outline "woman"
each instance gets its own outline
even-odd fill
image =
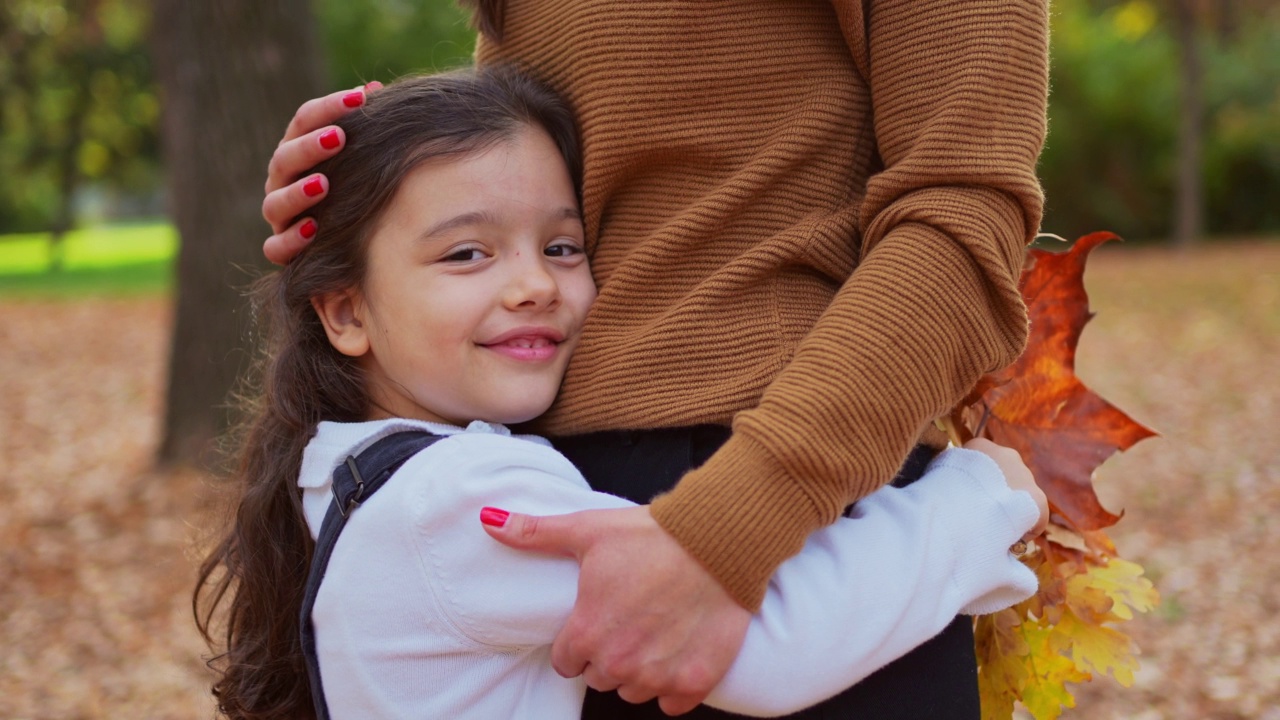
[[[1043,0],[862,0],[735,1],[479,0],[477,62],[514,61],[566,94],[579,116],[585,151],[583,211],[599,294],[557,403],[540,424],[597,488],[644,502],[675,484],[648,508],[600,511],[541,521],[523,547],[573,553],[583,566],[577,607],[552,653],[557,669],[612,693],[590,696],[583,717],[656,717],[658,704],[626,705],[659,697],[662,710],[677,714],[695,706],[729,666],[771,574],[814,531],[900,471],[907,482],[942,441],[928,429],[982,374],[1011,362],[1025,343],[1027,318],[1016,287],[1025,245],[1038,229],[1042,200],[1033,168],[1044,137],[1047,87],[1047,3]],[[806,716],[976,717],[978,712],[971,629],[963,618],[931,642]],[[284,260],[318,230],[304,210],[328,191],[324,179],[304,172],[342,147],[342,136],[327,123],[364,99],[361,90],[314,101],[300,108],[272,162],[263,214],[274,228],[267,256]]]

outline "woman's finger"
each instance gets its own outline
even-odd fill
[[[286,186],[269,193],[263,200],[262,215],[271,226],[273,233],[279,233],[295,219],[321,200],[327,195],[329,188],[327,177],[319,174],[312,174]]]
[[[268,238],[263,247],[263,253],[270,262],[281,265],[287,264],[311,242],[317,234],[318,228],[314,220],[307,218],[301,220],[283,231]]]
[[[319,162],[339,151],[345,140],[340,129],[331,126],[348,112],[365,104],[368,93],[381,88],[382,84],[375,81],[354,89],[340,91],[307,101],[295,113],[269,164],[265,191],[269,193],[292,182]]]
[[[625,685],[617,688],[618,696],[625,701],[632,704],[639,704],[647,702],[658,696],[649,689],[633,685]]]
[[[614,690],[618,688],[620,683],[601,671],[593,665],[589,664],[583,670],[582,676],[588,686],[593,689],[602,692],[606,692]]]
[[[341,90],[322,97],[311,99],[301,105],[295,113],[288,126],[281,142],[286,142],[333,123],[348,112],[363,105],[366,98],[366,86],[352,89]]]
[[[268,176],[265,186],[265,192],[269,194],[295,181],[302,175],[310,171],[319,163],[338,153],[345,144],[345,132],[338,126],[327,126],[315,130],[300,137],[280,143],[273,153],[268,166]]]

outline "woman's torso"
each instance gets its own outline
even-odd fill
[[[598,0],[508,0],[501,44],[482,39],[476,55],[480,63],[515,61],[565,94],[579,117],[584,146],[583,210],[600,293],[557,403],[540,426],[552,434],[728,422],[734,413],[754,405],[857,264],[857,210],[876,157],[868,90],[829,2],[760,0],[737,2],[602,2]]]

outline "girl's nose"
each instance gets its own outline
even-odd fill
[[[559,302],[560,296],[558,282],[545,266],[540,256],[536,256],[532,260],[518,263],[504,295],[504,304],[510,309],[531,309],[551,307]]]

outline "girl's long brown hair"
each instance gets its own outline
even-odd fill
[[[201,565],[192,605],[198,628],[217,653],[209,664],[219,674],[212,688],[220,712],[231,718],[295,719],[314,715],[299,636],[299,616],[313,545],[303,513],[298,479],[303,451],[320,421],[358,421],[366,418],[369,402],[358,363],[331,348],[310,298],[358,286],[363,282],[367,241],[407,174],[427,160],[464,156],[512,138],[523,127],[540,127],[556,142],[575,180],[580,176],[579,154],[571,112],[555,94],[513,70],[501,68],[404,79],[370,95],[365,107],[338,121],[347,138],[345,149],[316,169],[330,180],[330,194],[311,213],[320,230],[314,242],[284,269],[260,280],[253,290],[261,335],[259,361],[241,393],[248,408],[232,476],[240,495],[230,527]]]

